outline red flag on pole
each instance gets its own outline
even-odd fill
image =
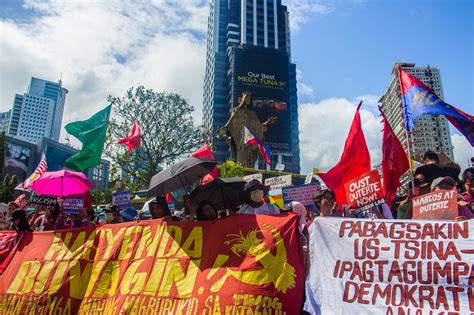
[[[214,160],[214,156],[212,151],[208,145],[209,144],[206,144],[200,148],[195,152],[192,155],[193,157],[210,159]],[[201,184],[205,184],[219,177],[219,172],[217,166],[215,166],[215,167],[211,173],[203,177],[201,181]]]
[[[141,142],[140,125],[139,127],[138,122],[135,118],[133,126],[126,138],[119,139],[118,144],[124,144],[126,145],[128,150],[130,151],[139,147]]]
[[[359,110],[363,101],[361,101],[358,106],[348,135],[345,144],[343,152],[339,162],[332,168],[328,172],[319,174],[318,175],[324,182],[327,186],[335,192],[336,198],[339,205],[347,204],[347,201],[345,193],[344,184],[350,180],[355,178],[370,170],[370,156],[362,129]]]
[[[380,107],[379,108],[384,120],[384,124],[382,146],[382,177],[386,203],[390,206],[395,196],[397,189],[401,186],[400,182],[400,178],[410,167],[406,153],[402,145],[389,124]]]

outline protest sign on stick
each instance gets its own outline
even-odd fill
[[[123,192],[114,192],[112,195],[112,200],[113,204],[116,204],[121,210],[126,209],[130,207],[130,193],[129,191],[125,191]]]
[[[376,170],[371,170],[351,180],[344,185],[347,199],[351,208],[356,209],[358,213],[372,212],[372,208],[385,202],[384,195],[378,171]],[[362,217],[371,216],[368,214],[363,214]]]
[[[64,212],[67,213],[76,214],[80,213],[84,205],[84,199],[83,197],[73,196],[65,196],[63,200],[63,204]]]
[[[307,209],[316,210],[316,208],[313,201],[313,197],[315,192],[320,189],[320,184],[306,184],[308,185],[291,186],[282,188],[284,203],[285,205],[292,201],[297,201],[303,204]]]
[[[264,183],[265,183],[266,186],[270,186],[270,190],[276,190],[284,188],[282,187],[291,186],[292,184],[292,179],[291,175],[282,175],[284,176],[273,177],[265,179]]]
[[[414,197],[412,201],[413,211],[413,219],[428,220],[451,220],[458,216],[457,193],[456,189],[450,190],[440,190],[420,196]]]

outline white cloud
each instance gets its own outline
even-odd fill
[[[105,107],[107,94],[122,96],[128,87],[141,84],[156,91],[166,90],[179,93],[189,101],[196,109],[194,116],[196,120],[201,121],[202,105],[202,86],[205,63],[205,32],[207,25],[208,6],[207,1],[172,1],[156,0],[152,2],[133,2],[117,0],[91,2],[52,0],[48,1],[27,1],[25,7],[35,11],[35,17],[27,23],[19,24],[12,20],[0,20],[0,87],[1,111],[6,110],[11,107],[15,93],[25,93],[31,75],[57,82],[62,72],[63,85],[69,90],[63,120],[63,126],[73,120],[86,118],[99,109]]]
[[[456,134],[452,134],[451,137],[452,144],[454,147],[454,157],[455,161],[460,165],[462,170],[469,167],[470,158],[474,157],[474,149],[463,135]]]
[[[358,96],[354,98],[356,102],[363,101],[363,105],[371,107],[373,109],[378,110],[378,104],[381,97],[381,96],[369,94],[365,94],[365,95]]]
[[[321,15],[325,15],[331,13],[334,9],[334,1],[307,0],[287,0],[282,3],[288,6],[288,10],[290,13],[290,26],[292,32],[299,32],[301,25],[311,20],[314,16]]]
[[[355,103],[343,98],[329,98],[316,103],[299,104],[299,119],[301,162],[302,173],[308,172],[314,168],[319,168],[325,170],[329,169],[339,161],[350,126],[352,122],[357,105]],[[380,117],[377,116],[372,112],[363,108],[360,110],[362,126],[371,157],[372,166],[380,162],[381,158],[381,139],[383,126],[380,121]]]
[[[314,96],[314,91],[312,87],[304,83],[302,70],[298,69],[296,69],[296,70],[297,90],[299,95],[307,96],[308,97],[313,98]]]

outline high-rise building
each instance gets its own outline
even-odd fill
[[[10,119],[8,134],[12,136],[29,142],[36,143],[43,137],[49,138],[58,141],[59,139],[61,125],[66,95],[69,91],[62,87],[62,80],[57,83],[32,77],[27,92],[22,95],[16,94],[13,104],[12,113]]]
[[[203,118],[204,124],[216,134],[229,118],[230,109],[238,105],[239,97],[244,91],[252,92],[253,108],[262,122],[271,116],[276,116],[279,120],[265,132],[265,141],[272,151],[271,167],[284,166],[285,171],[300,173],[300,163],[296,78],[296,65],[291,62],[291,51],[289,25],[289,15],[286,6],[282,5],[280,0],[211,0],[208,24],[206,62],[206,73],[204,81],[204,95]],[[213,142],[216,148],[215,157],[220,163],[232,157],[227,143],[214,137]],[[264,167],[263,159],[259,159],[259,169]]]
[[[8,110],[10,111],[0,113],[0,133],[4,132],[7,133],[11,114],[11,110]]]
[[[416,77],[437,94],[440,98],[444,100],[444,96],[439,68],[430,66],[424,67],[418,67],[413,63],[396,63],[392,70],[392,80],[381,100],[383,112],[386,116],[389,123],[407,152],[408,152],[407,137],[404,115],[402,104],[400,87],[397,68],[399,64],[401,69]],[[426,151],[430,150],[439,153],[443,152],[450,160],[454,160],[453,149],[450,134],[448,121],[443,115],[424,115],[416,118],[411,140],[412,145],[411,152],[413,157],[419,159]]]

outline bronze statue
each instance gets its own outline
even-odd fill
[[[263,123],[261,123],[256,113],[252,109],[252,100],[250,92],[243,92],[239,106],[232,109],[229,119],[223,128],[230,137],[231,139],[231,146],[236,158],[236,162],[241,164],[246,167],[254,167],[256,161],[260,153],[257,145],[253,144],[244,145],[244,126],[250,129],[262,142],[264,138],[264,134],[268,129],[268,125],[272,124],[278,119],[274,116],[269,118]]]

